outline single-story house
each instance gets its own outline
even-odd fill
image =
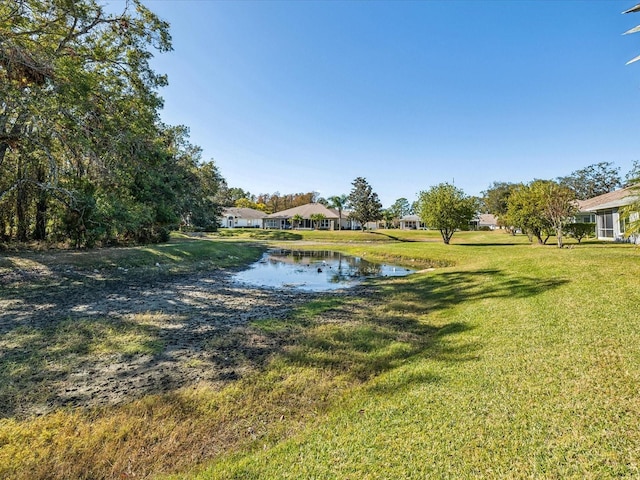
[[[263,228],[263,219],[267,216],[264,212],[254,209],[248,208],[230,207],[224,209],[219,220],[221,227],[232,228]]]
[[[625,223],[620,214],[620,209],[638,202],[640,199],[640,194],[637,186],[624,188],[589,199],[578,202],[578,208],[580,212],[577,216],[577,218],[591,214],[595,215],[596,231],[596,236],[599,240],[624,241]]]
[[[338,229],[338,224],[340,224],[339,229],[344,230],[351,230],[356,228],[354,226],[356,222],[350,218],[349,214],[350,212],[346,210],[342,210],[341,215],[338,210],[333,208],[329,208],[330,211],[333,212],[338,219],[335,223],[335,228]],[[342,217],[340,221],[340,216]]]
[[[499,228],[498,222],[496,217],[492,214],[484,213],[486,214],[480,214],[469,223],[472,229],[476,230],[488,228],[488,229],[493,230]]]
[[[423,228],[424,226],[419,216],[417,215],[405,215],[399,219],[400,229],[414,230]]]
[[[357,220],[351,217],[351,211],[343,211],[342,213],[343,219],[342,223],[343,229],[354,230],[362,230],[362,224]],[[379,228],[379,221],[370,221],[365,224],[364,227],[367,230],[374,230]]]
[[[338,220],[338,215],[320,203],[312,203],[308,204],[277,212],[264,216],[264,228],[271,229],[313,229],[315,228],[327,230],[332,230],[336,229]],[[311,218],[317,215],[323,215],[322,220],[317,221]],[[294,217],[299,218],[299,220],[294,220]]]

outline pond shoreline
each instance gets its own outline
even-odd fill
[[[154,279],[129,277],[121,271],[70,271],[63,268],[49,270],[22,270],[0,280],[5,289],[0,300],[0,350],[5,351],[3,364],[14,364],[26,371],[16,379],[3,369],[0,391],[0,417],[23,417],[45,414],[57,408],[86,407],[122,404],[149,394],[163,393],[203,382],[221,387],[259,368],[289,340],[286,335],[262,335],[250,326],[251,321],[262,319],[285,319],[297,307],[326,295],[366,295],[364,286],[323,293],[286,289],[252,287],[234,282],[231,276],[236,270],[216,270],[184,275],[168,275]],[[54,335],[83,333],[74,332],[74,325],[88,326],[92,322],[111,328],[145,333],[160,346],[158,351],[146,354],[108,353],[95,354],[83,347],[82,342],[65,352],[38,352],[38,342],[28,340]],[[23,333],[22,345],[15,331]],[[84,342],[96,340],[88,334]]]

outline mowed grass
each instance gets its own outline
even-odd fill
[[[288,320],[256,319],[249,325],[257,334],[286,336],[286,345],[264,369],[219,390],[207,384],[110,408],[57,412],[34,419],[0,419],[0,476],[11,478],[95,478],[162,477],[163,472],[176,472],[168,478],[549,478],[636,478],[640,473],[640,316],[637,312],[640,299],[640,250],[630,245],[588,243],[563,249],[529,244],[524,236],[512,237],[501,232],[459,232],[448,247],[434,240],[433,232],[388,232],[397,239],[356,244],[336,237],[308,238],[316,232],[304,232],[300,238],[373,259],[399,258],[405,265],[445,265],[403,278],[374,280],[360,297],[330,295],[301,306]],[[140,344],[157,348],[144,328],[126,332]],[[292,247],[296,241],[274,238]],[[96,340],[89,348],[106,348]],[[122,348],[117,341],[110,348]]]

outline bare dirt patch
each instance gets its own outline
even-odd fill
[[[124,269],[86,270],[59,265],[48,268],[26,266],[0,272],[0,417],[21,417],[46,413],[59,407],[85,407],[121,404],[148,394],[161,393],[200,382],[224,385],[260,367],[287,342],[287,331],[264,333],[250,326],[253,320],[287,318],[294,308],[324,294],[297,291],[251,288],[233,283],[230,271],[218,270],[182,275],[137,275]],[[330,295],[356,294],[356,289]]]

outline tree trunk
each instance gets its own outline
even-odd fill
[[[36,205],[35,227],[33,235],[35,240],[45,240],[46,236],[47,209],[48,205],[47,198],[47,193],[42,188],[39,193]],[[40,184],[44,183],[46,174],[44,167],[39,164],[37,171],[37,179]]]
[[[16,234],[17,240],[22,242],[27,241],[28,237],[27,201],[27,192],[24,184],[22,184],[17,188],[16,195],[16,209],[17,229]]]
[[[556,230],[557,238],[557,243],[559,248],[562,248],[563,246],[562,228],[557,228]]]

